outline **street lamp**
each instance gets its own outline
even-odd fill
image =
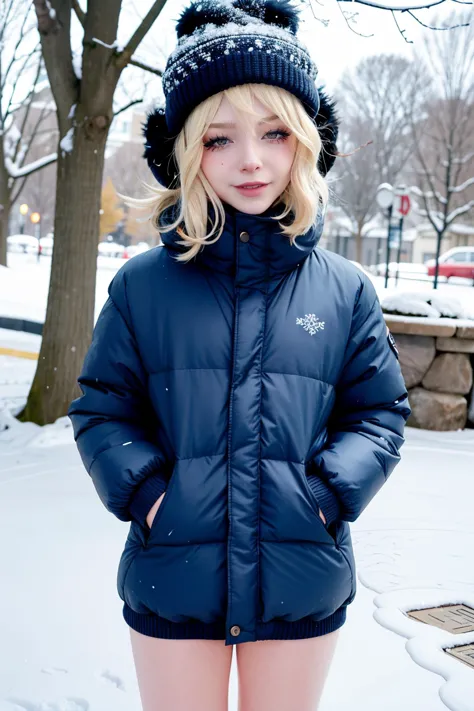
[[[24,234],[25,218],[29,210],[29,206],[25,203],[20,205],[19,210],[21,216],[20,223],[20,234]]]
[[[389,275],[390,245],[390,232],[394,198],[394,191],[392,185],[384,183],[377,188],[376,199],[377,203],[383,210],[387,210],[388,214],[388,227],[386,251],[386,263],[385,284],[385,288],[387,288]]]
[[[38,241],[38,245],[37,260],[39,263],[41,251],[40,242],[40,223],[41,217],[39,212],[33,212],[30,217],[30,220],[35,227],[35,235]]]

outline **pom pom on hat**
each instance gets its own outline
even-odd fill
[[[293,34],[297,32],[299,24],[298,9],[287,0],[236,0],[226,3],[220,3],[215,0],[198,0],[191,3],[182,13],[177,23],[177,39],[192,35],[195,31],[203,28],[207,25],[223,26],[231,22],[244,25],[251,21],[258,20],[265,24],[273,25],[289,31]]]

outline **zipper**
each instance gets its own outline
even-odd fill
[[[230,474],[231,470],[232,423],[233,415],[234,390],[235,386],[234,378],[237,349],[237,340],[239,321],[239,288],[235,286],[235,306],[233,342],[232,364],[231,373],[231,386],[229,402],[229,416],[227,442],[228,465],[227,469],[228,475],[227,479],[228,491],[228,519],[229,523],[227,557],[227,568],[228,599],[230,607],[232,603],[230,565],[229,566],[230,554],[230,546],[232,538],[232,518],[231,514],[232,508],[232,495],[231,478]],[[231,616],[231,606],[227,613]]]

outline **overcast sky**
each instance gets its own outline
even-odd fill
[[[406,43],[400,34],[389,11],[370,8],[351,2],[338,3],[334,0],[311,0],[313,9],[305,8],[301,14],[300,37],[307,46],[319,68],[321,80],[329,89],[333,89],[344,69],[353,66],[364,57],[380,53],[395,53],[411,56],[412,46]],[[158,66],[163,67],[162,50],[166,57],[176,44],[175,23],[181,11],[189,3],[181,0],[168,0],[162,13],[138,54],[146,57],[150,63],[154,57]],[[125,41],[134,22],[138,21],[140,12],[143,15],[150,6],[150,0],[133,0],[128,7],[127,17],[121,23],[120,39]],[[434,21],[437,14],[445,18],[452,9],[461,10],[463,7],[448,0],[432,10],[419,10],[415,12],[426,25]],[[425,30],[413,19],[406,14],[396,14],[401,28],[406,30],[407,38],[419,43]],[[361,37],[349,29],[341,14],[341,10],[357,13],[357,22],[351,26],[362,35],[373,35],[369,37]],[[392,4],[407,5],[406,0],[393,0]],[[329,20],[329,24],[326,28],[320,20]],[[410,0],[409,5],[418,4]]]

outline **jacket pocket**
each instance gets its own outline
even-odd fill
[[[152,522],[151,528],[145,521],[145,546],[149,543],[151,537],[155,534],[156,530],[159,526],[160,521],[163,515],[163,511],[166,510],[170,500],[176,479],[176,465],[174,467],[166,489],[164,493],[164,496]]]
[[[313,509],[320,524],[324,529],[330,536],[335,544],[337,545],[337,533],[338,525],[336,521],[329,524],[325,524],[319,515],[319,511],[322,510],[320,506],[317,498],[311,488],[308,481],[308,473],[305,467],[304,482],[307,493],[312,505]],[[324,514],[324,511],[321,512]]]

